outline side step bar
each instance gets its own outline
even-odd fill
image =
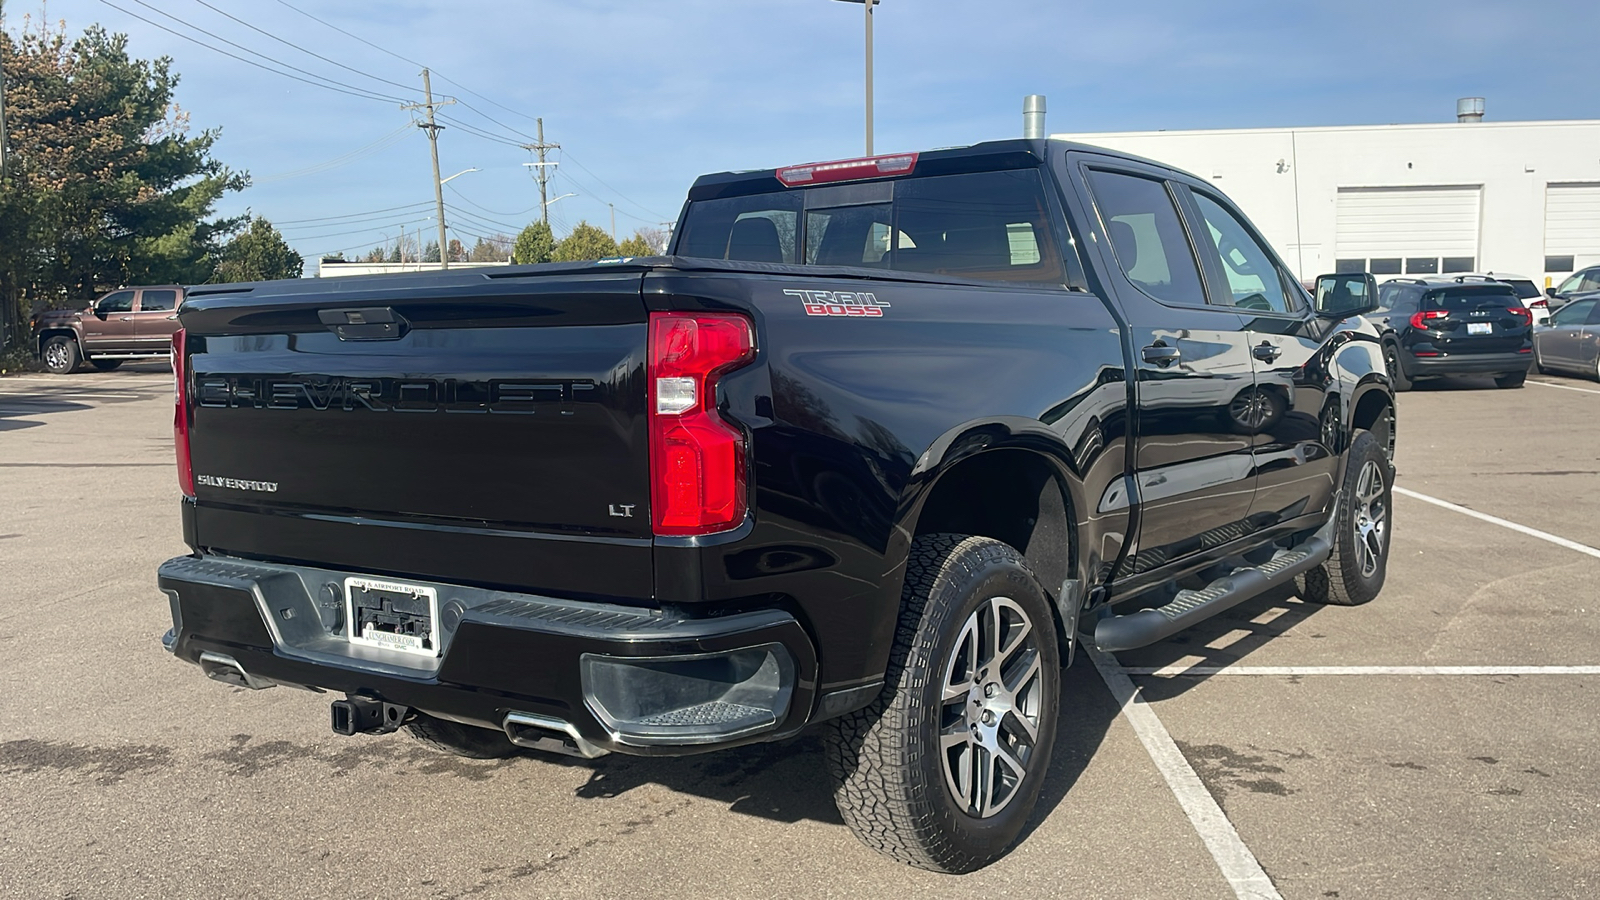
[[[1331,543],[1319,534],[1290,550],[1279,551],[1271,560],[1259,566],[1238,569],[1199,590],[1182,590],[1168,604],[1100,620],[1095,627],[1094,640],[1097,647],[1104,651],[1130,650],[1152,644],[1277,586],[1326,561],[1332,553]]]

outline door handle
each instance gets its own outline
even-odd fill
[[[168,320],[176,320],[178,317],[177,313],[166,317],[164,317]]]
[[[1180,350],[1175,347],[1170,347],[1159,341],[1154,344],[1142,348],[1142,357],[1144,361],[1164,368],[1179,360],[1181,356]]]
[[[133,317],[131,316],[121,316],[118,321],[132,321]]]
[[[1281,354],[1281,350],[1268,342],[1264,341],[1260,344],[1252,349],[1252,354],[1255,358],[1269,363],[1275,361]]]

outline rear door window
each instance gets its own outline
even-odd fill
[[[1206,301],[1197,263],[1178,212],[1164,182],[1134,175],[1102,170],[1090,170],[1089,183],[1119,266],[1134,286],[1155,299],[1176,304],[1203,305]]]
[[[140,307],[142,312],[163,311],[170,311],[175,308],[177,300],[177,292],[173,290],[145,290],[141,292]]]

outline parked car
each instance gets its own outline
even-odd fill
[[[85,362],[102,371],[114,370],[126,360],[165,357],[170,351],[172,335],[179,326],[177,311],[185,296],[185,288],[175,285],[121,288],[106,294],[84,309],[47,311],[33,319],[33,347],[36,355],[53,374],[67,374],[75,371]]]
[[[898,860],[938,871],[967,872],[999,858],[1023,830],[1046,780],[1060,716],[1074,717],[1081,700],[1062,697],[1061,669],[1084,639],[1109,652],[1148,645],[1270,589],[1292,584],[1307,602],[1353,605],[1373,600],[1385,583],[1395,408],[1371,311],[1377,290],[1370,274],[1337,276],[1317,305],[1237,208],[1208,181],[1128,155],[1055,141],[1013,140],[945,150],[705,176],[693,184],[668,256],[322,282],[295,280],[192,289],[173,340],[182,533],[192,552],[159,567],[173,619],[163,645],[216,680],[253,689],[287,684],[335,692],[331,722],[339,734],[409,731],[434,747],[472,757],[507,756],[524,747],[577,755],[682,755],[789,737],[822,722],[839,812],[864,843]]]
[[[1485,374],[1493,376],[1499,388],[1521,387],[1532,362],[1532,316],[1513,286],[1497,281],[1464,279],[1453,277],[1392,279],[1379,286],[1378,307],[1373,316],[1380,328],[1385,359],[1397,391],[1408,390],[1417,380],[1452,375]]]
[[[1548,310],[1552,312],[1560,308],[1578,297],[1600,293],[1600,266],[1592,266],[1577,271],[1568,276],[1558,285],[1544,289]]]
[[[1534,280],[1525,276],[1506,273],[1489,272],[1482,276],[1485,280],[1497,281],[1510,285],[1524,305],[1531,312],[1534,324],[1541,324],[1548,320],[1550,310],[1547,299]]]
[[[1577,373],[1600,379],[1600,297],[1591,296],[1575,299],[1552,314],[1547,326],[1534,328],[1534,350],[1535,364],[1540,372],[1556,372]]]

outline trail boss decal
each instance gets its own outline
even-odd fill
[[[867,292],[786,289],[782,293],[800,298],[807,316],[882,317],[891,304],[876,299],[873,293]]]

